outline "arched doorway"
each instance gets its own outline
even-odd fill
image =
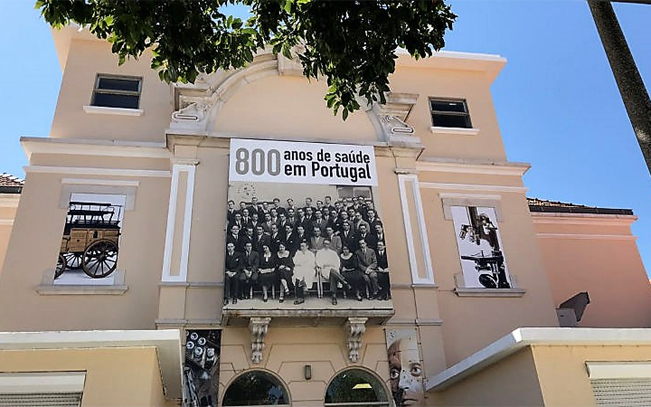
[[[350,407],[363,405],[368,406],[388,407],[390,405],[386,389],[379,378],[375,375],[362,369],[352,368],[343,371],[336,375],[330,382],[326,391],[325,402],[325,407]]]
[[[224,406],[265,406],[269,405],[286,406],[290,405],[289,394],[283,384],[275,377],[269,373],[263,371],[255,370],[246,372],[239,376],[230,384],[225,393],[222,404]]]

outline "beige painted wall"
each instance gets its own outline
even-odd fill
[[[20,194],[0,194],[0,274],[2,273],[3,265],[13,226],[13,222],[20,197]]]
[[[385,335],[383,327],[369,327],[363,337],[363,345],[360,351],[360,360],[354,364],[349,361],[343,326],[313,328],[301,327],[292,328],[271,326],[266,337],[263,363],[256,365],[251,363],[250,331],[245,328],[232,328],[223,331],[220,367],[220,397],[222,399],[228,386],[242,371],[253,369],[261,369],[269,372],[279,378],[289,391],[293,405],[302,407],[323,406],[327,386],[334,377],[345,369],[355,367],[374,373],[385,385],[385,390],[390,399],[389,373]],[[304,367],[307,363],[312,366],[312,380],[304,379]]]
[[[421,188],[435,278],[438,288],[440,314],[443,321],[443,333],[447,364],[451,365],[521,326],[558,326],[550,289],[541,262],[541,258],[534,235],[533,226],[523,193],[489,192],[474,193],[462,190],[443,190],[435,188]],[[462,272],[456,240],[457,233],[451,220],[445,219],[440,193],[456,193],[465,196],[481,205],[494,206],[481,199],[487,195],[499,196],[498,205],[502,214],[502,221],[498,222],[506,262],[514,285],[526,291],[520,298],[504,298],[488,295],[481,297],[461,297],[455,294],[455,275]],[[473,175],[466,175],[464,184],[473,184]],[[495,179],[495,185],[502,185],[500,179]]]
[[[533,346],[532,350],[544,400],[547,407],[568,406],[595,406],[594,396],[586,368],[585,362],[608,361],[624,362],[629,361],[647,361],[651,359],[651,347],[647,346]]]
[[[96,139],[156,142],[165,143],[164,131],[168,126],[172,111],[170,86],[160,81],[156,72],[148,68],[152,56],[145,54],[138,61],[130,60],[121,66],[117,65],[117,57],[110,53],[110,44],[104,42],[73,39],[69,47],[69,51],[50,134],[54,138]],[[139,117],[103,114],[88,114],[82,108],[90,105],[96,77],[98,73],[105,74],[143,77],[140,107],[145,113]],[[63,35],[55,32],[54,35]]]
[[[417,102],[406,121],[415,128],[415,135],[419,137],[426,148],[423,157],[434,157],[488,159],[502,161],[507,160],[490,92],[491,80],[482,72],[444,69],[428,69],[398,66],[397,70],[390,78],[392,91],[418,94]],[[432,124],[429,103],[429,98],[441,98],[466,99],[473,127],[481,130],[477,136],[451,134],[432,134],[430,130]]]
[[[587,307],[579,326],[588,327],[651,327],[651,288],[634,238],[629,228],[635,217],[593,216],[565,216],[536,214],[533,218],[544,266],[549,279],[555,307],[579,292],[589,291],[591,302]]]
[[[20,206],[17,211],[12,238],[7,252],[4,270],[0,279],[0,302],[2,309],[14,311],[0,313],[0,330],[7,331],[75,330],[94,329],[141,329],[154,328],[158,305],[158,284],[161,274],[169,191],[169,178],[141,178],[136,189],[135,208],[124,215],[117,270],[124,270],[128,291],[122,295],[40,295],[36,290],[46,273],[51,273],[56,263],[67,209],[59,207],[63,189],[61,180],[65,175],[28,172]],[[133,177],[88,177],[91,185],[96,178],[133,181]],[[65,166],[73,166],[75,162],[59,162]],[[131,166],[138,168],[137,162]]]
[[[165,401],[157,356],[156,348],[107,348],[105,349],[75,349],[12,351],[0,351],[0,372],[13,372],[11,373],[85,371],[86,375],[81,407],[144,406],[158,407],[179,405],[176,401]]]
[[[463,380],[440,392],[431,392],[431,396],[437,403],[432,405],[451,406],[538,406],[549,405],[544,403],[541,387],[538,376],[537,369],[531,349],[526,348]]]

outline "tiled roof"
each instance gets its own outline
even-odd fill
[[[633,215],[633,211],[630,209],[606,208],[594,207],[569,203],[532,198],[527,197],[529,208],[531,212],[569,213],[601,214],[628,215]]]
[[[20,193],[24,185],[24,180],[7,173],[2,173],[0,176],[0,193]]]

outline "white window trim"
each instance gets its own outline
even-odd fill
[[[432,124],[431,129],[433,133],[434,132],[432,129],[452,129],[452,131],[446,131],[443,133],[452,133],[456,130],[474,130],[473,124],[470,115],[469,107],[466,99],[455,98],[435,97],[429,97],[428,101],[430,112],[430,116]],[[435,113],[440,115],[438,116],[444,116],[467,117],[470,127],[455,127],[433,126]],[[464,108],[466,112],[461,112],[447,111],[437,110],[433,109],[432,102],[459,102],[463,103]],[[476,129],[478,134],[479,130],[480,129]]]
[[[162,282],[186,282],[187,278],[192,220],[193,201],[195,180],[196,166],[199,162],[195,160],[187,160],[179,159],[173,166],[171,187],[167,222],[162,274],[161,279]],[[185,204],[183,218],[183,228],[181,240],[181,248],[180,269],[178,275],[172,275],[172,258],[174,245],[175,222],[178,203],[179,185],[179,177],[181,172],[186,172],[187,176],[185,196]]]
[[[448,127],[430,126],[430,132],[434,134],[443,135],[453,135],[472,136],[476,136],[480,134],[480,128],[466,128],[452,127]]]
[[[425,284],[430,285],[435,284],[429,246],[428,235],[426,227],[426,221],[423,209],[418,178],[416,174],[398,174],[400,198],[403,215],[408,248],[410,268],[413,285]],[[414,241],[409,211],[408,200],[406,189],[406,182],[413,183],[411,200],[413,199],[417,217],[418,231],[420,237],[422,254],[425,268],[425,278],[420,277],[418,271],[418,266],[416,258],[416,249]]]
[[[86,372],[40,372],[36,373],[0,373],[0,393],[5,394],[53,393],[65,392],[74,393],[82,393],[85,384]]]
[[[623,379],[646,378],[651,378],[651,362],[638,362],[632,361],[628,362],[624,361],[608,362],[595,362],[585,361],[586,367],[590,379]]]
[[[53,268],[44,270],[41,282],[35,289],[38,294],[43,295],[123,295],[129,288],[126,284],[126,271],[122,269],[117,269],[109,276],[103,279],[98,279],[96,283],[82,281],[74,284],[62,284],[54,281],[55,270]],[[68,208],[72,194],[102,194],[125,195],[124,217],[126,212],[135,210],[137,188],[140,181],[129,180],[94,179],[75,178],[61,178],[62,187],[58,207],[62,209]]]
[[[108,115],[131,116],[144,116],[144,110],[142,109],[119,108],[115,107],[93,106],[86,105],[82,109],[88,114],[99,114]]]

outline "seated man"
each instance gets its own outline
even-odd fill
[[[308,250],[308,244],[306,240],[302,240],[299,244],[299,249],[293,257],[294,269],[295,291],[296,295],[295,306],[305,302],[305,290],[312,286],[316,275],[315,270],[315,257],[314,253]]]
[[[233,304],[236,304],[239,296],[240,295],[239,290],[240,275],[242,271],[241,254],[235,251],[235,244],[230,241],[227,245],[227,252],[225,258],[224,294],[224,305],[228,305],[231,298]]]
[[[378,285],[377,264],[377,258],[373,249],[369,248],[366,241],[361,238],[358,243],[359,249],[355,252],[358,260],[358,268],[370,279],[369,289],[370,295],[370,299],[374,299],[378,294],[379,289]]]
[[[389,270],[387,257],[385,245],[384,241],[377,241],[377,271],[379,290],[379,300],[388,300],[390,297],[390,287]]]
[[[240,275],[241,298],[249,298],[251,289],[257,283],[258,279],[259,256],[257,252],[253,251],[253,245],[251,242],[247,242],[245,246],[245,251],[242,255],[242,267],[243,271]]]
[[[332,299],[332,305],[337,305],[337,300],[336,296],[337,290],[337,283],[340,283],[349,290],[352,288],[341,275],[339,272],[340,268],[340,260],[338,255],[335,251],[331,249],[331,241],[326,237],[323,241],[323,248],[317,251],[316,256],[316,263],[317,273],[319,273],[324,280],[329,281]]]

